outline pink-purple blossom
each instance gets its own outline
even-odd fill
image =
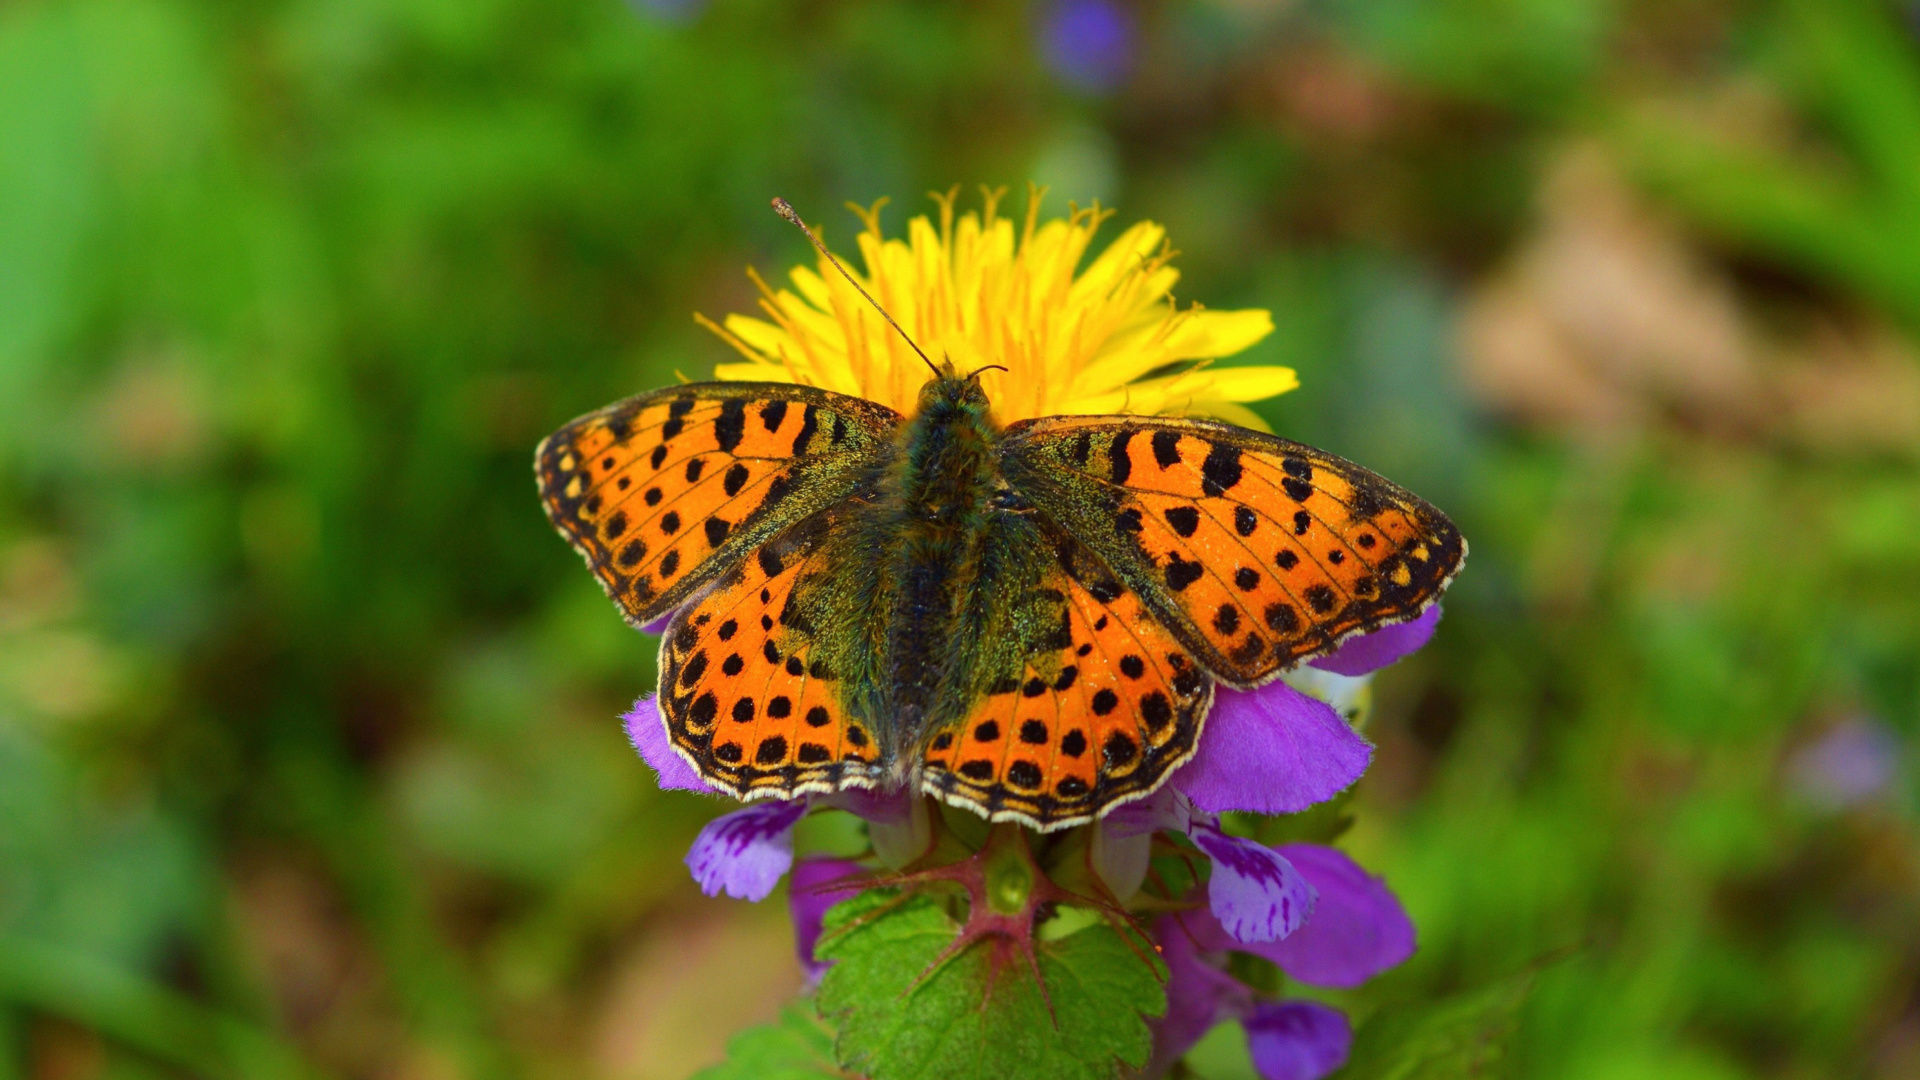
[[[824,916],[831,907],[858,894],[868,870],[861,864],[852,860],[823,858],[803,860],[794,868],[789,895],[789,907],[794,927],[797,958],[810,983],[817,981],[831,964],[815,959],[814,950],[823,930]]]
[[[1240,811],[1271,814],[1295,813],[1330,798],[1354,783],[1370,764],[1372,748],[1332,707],[1278,680],[1248,692],[1219,687],[1193,759],[1174,774],[1169,784],[1186,794],[1198,809],[1213,813]],[[1415,619],[1350,639],[1332,654],[1311,662],[1314,668],[1345,676],[1364,676],[1411,653],[1429,641],[1442,614],[1436,604]]]
[[[1343,1014],[1324,1005],[1300,1000],[1263,1000],[1223,970],[1227,951],[1247,952],[1272,960],[1289,978],[1312,985],[1342,988],[1355,986],[1410,957],[1415,947],[1412,923],[1390,889],[1335,848],[1297,843],[1273,850],[1311,885],[1318,897],[1311,915],[1292,933],[1280,939],[1253,943],[1239,938],[1209,910],[1195,909],[1161,919],[1154,929],[1169,968],[1168,1012],[1155,1023],[1155,1053],[1146,1076],[1165,1071],[1218,1023],[1235,1018],[1242,1022],[1256,1066],[1265,1080],[1319,1080],[1344,1064],[1351,1044],[1351,1028]]]
[[[793,864],[792,828],[809,808],[804,800],[768,800],[750,804],[745,808],[712,820],[704,827],[684,860],[704,893],[709,896],[721,894],[756,902],[767,897]]]

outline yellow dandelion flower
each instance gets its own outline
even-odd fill
[[[857,237],[865,272],[847,267],[929,355],[965,373],[995,363],[1007,370],[985,372],[981,379],[1001,423],[1042,415],[1119,413],[1208,415],[1264,428],[1247,404],[1297,387],[1294,370],[1279,366],[1216,367],[1210,362],[1242,351],[1272,332],[1271,314],[1264,310],[1213,311],[1177,307],[1169,294],[1178,278],[1163,227],[1149,221],[1132,225],[1081,269],[1098,227],[1112,211],[1073,208],[1067,218],[1039,221],[1040,191],[1031,192],[1023,228],[995,212],[1000,192],[987,192],[983,212],[954,216],[954,192],[939,197],[939,228],[923,215],[910,221],[906,241],[885,238],[877,218],[885,199],[860,213],[867,228]],[[866,398],[908,413],[928,376],[924,364],[859,294],[821,259],[815,267],[797,266],[790,273],[792,288],[775,290],[749,269],[762,294],[763,319],[734,313],[720,325],[696,316],[746,358],[716,367],[720,380],[793,381]]]

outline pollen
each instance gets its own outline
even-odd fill
[[[1002,191],[986,191],[981,211],[956,214],[956,190],[936,196],[938,223],[923,214],[909,221],[906,239],[885,237],[878,218],[885,199],[866,209],[852,207],[866,227],[855,237],[864,269],[848,269],[928,355],[964,373],[999,364],[980,377],[1000,423],[1049,414],[1202,414],[1265,429],[1247,405],[1296,388],[1295,371],[1277,365],[1216,365],[1268,336],[1274,325],[1266,310],[1213,311],[1175,303],[1172,291],[1179,277],[1164,227],[1144,220],[1127,228],[1088,261],[1097,230],[1113,213],[1100,207],[1070,208],[1067,217],[1041,221],[1042,189],[1031,190],[1022,223],[997,213]],[[719,379],[794,382],[855,395],[910,413],[928,376],[924,365],[874,309],[822,259],[789,271],[790,288],[775,289],[749,270],[761,293],[760,316],[731,314],[721,323],[695,316],[745,358],[715,368]]]

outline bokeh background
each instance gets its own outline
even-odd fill
[[[700,898],[677,860],[717,803],[659,790],[622,740],[615,716],[653,681],[654,641],[627,629],[538,511],[529,464],[536,439],[571,416],[727,357],[689,316],[750,309],[749,264],[775,278],[806,251],[766,203],[782,193],[844,241],[858,225],[839,205],[891,195],[890,231],[952,183],[1051,184],[1053,209],[1093,199],[1171,227],[1187,300],[1272,309],[1279,330],[1243,359],[1296,365],[1304,388],[1262,408],[1277,430],[1365,462],[1446,507],[1474,544],[1434,647],[1383,676],[1351,849],[1400,890],[1422,930],[1421,954],[1378,988],[1389,999],[1471,986],[1549,957],[1511,1049],[1511,1076],[1575,1080],[1920,1077],[1920,6],[1865,0],[842,0],[6,0],[0,3],[0,1078],[681,1078],[799,984],[781,907]],[[1210,1080],[1242,1075],[1226,1050],[1207,1057]]]

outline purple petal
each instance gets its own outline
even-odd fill
[[[1312,885],[1277,851],[1255,842],[1227,835],[1210,823],[1196,823],[1189,835],[1213,863],[1208,889],[1210,909],[1233,940],[1244,943],[1275,941],[1287,937],[1306,922],[1314,909],[1316,893]]]
[[[1423,647],[1431,638],[1441,617],[1441,606],[1434,603],[1413,620],[1390,626],[1347,640],[1334,653],[1309,662],[1313,667],[1347,676],[1363,675],[1384,667]]]
[[[814,958],[814,949],[821,934],[824,915],[832,906],[859,893],[862,889],[857,880],[865,875],[865,869],[859,862],[835,859],[808,859],[800,862],[794,867],[789,896],[790,913],[794,924],[796,953],[809,982],[817,981],[831,964]],[[852,883],[836,886],[840,881]]]
[[[1167,784],[1147,798],[1123,804],[1110,812],[1099,821],[1116,839],[1149,834],[1162,830],[1188,831],[1192,814],[1192,805],[1185,795],[1172,784]]]
[[[641,696],[630,712],[622,717],[629,740],[644,761],[656,771],[659,788],[667,790],[684,790],[707,794],[721,794],[718,789],[706,783],[686,760],[671,746],[664,719],[657,707],[654,695]]]
[[[678,609],[674,611],[671,611],[657,619],[640,627],[641,632],[654,635],[662,635]]]
[[[1197,808],[1214,813],[1238,810],[1272,814],[1299,812],[1342,791],[1360,777],[1370,762],[1372,748],[1328,704],[1310,698],[1277,680],[1251,692],[1219,688],[1194,758],[1174,774],[1171,783],[1189,796]]]
[[[1411,957],[1415,947],[1415,927],[1402,906],[1383,880],[1369,874],[1339,849],[1314,844],[1291,844],[1276,849],[1314,888],[1318,896],[1310,919],[1294,933],[1281,940],[1243,948],[1274,961],[1291,977],[1316,986],[1352,988]]]
[[[1255,1068],[1265,1080],[1319,1080],[1346,1064],[1352,1041],[1352,1029],[1344,1013],[1319,1003],[1304,1001],[1257,1004],[1243,1020]]]
[[[1150,1022],[1155,1034],[1153,1058],[1140,1074],[1144,1076],[1162,1075],[1220,1021],[1249,1007],[1252,998],[1246,987],[1225,972],[1208,964],[1201,954],[1209,950],[1204,942],[1195,941],[1180,916],[1161,919],[1154,929],[1170,974],[1166,983],[1167,1011],[1159,1018]],[[1214,923],[1212,919],[1198,919],[1194,922]]]
[[[866,820],[868,837],[876,856],[890,869],[901,869],[926,855],[933,842],[932,820],[928,808],[928,800],[905,788],[890,791],[854,789],[837,794],[838,805]]]
[[[792,827],[809,808],[804,798],[790,801],[765,800],[713,820],[700,833],[684,860],[707,896],[722,894],[757,902],[767,896],[793,863]]]
[[[913,814],[915,796],[906,787],[886,789],[847,788],[825,797],[829,805],[852,813],[871,823],[900,824],[909,821]]]

